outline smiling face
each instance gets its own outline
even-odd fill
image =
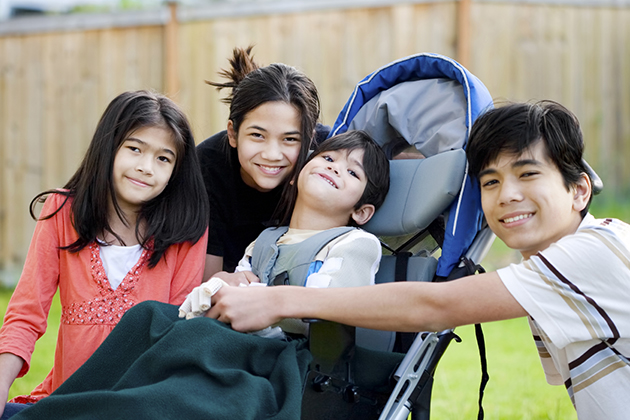
[[[482,206],[488,223],[493,232],[511,248],[520,251],[524,258],[528,258],[565,236],[574,233],[577,229],[582,219],[580,212],[586,206],[590,192],[590,182],[585,174],[575,187],[566,188],[561,174],[554,163],[548,158],[545,143],[538,141],[521,155],[516,156],[503,153],[479,173],[481,189]]]
[[[241,169],[240,173],[245,184],[261,192],[268,192],[279,186],[291,173],[298,158],[301,146],[301,130],[300,115],[296,108],[284,102],[266,102],[248,113],[242,122],[236,134],[232,121],[228,121],[228,137],[231,146],[236,148]]]
[[[358,149],[350,152],[346,150],[325,151],[311,159],[300,172],[298,179],[298,194],[295,209],[307,207],[317,209],[330,219],[339,221],[336,225],[346,225],[351,216],[359,224],[363,224],[363,220],[357,220],[362,209],[355,208],[362,196],[367,184],[367,177],[363,168],[363,150]],[[371,207],[368,218],[372,215],[374,206],[367,204],[361,207]]]
[[[113,168],[113,184],[118,204],[125,213],[137,212],[143,204],[158,196],[167,185],[173,171],[177,159],[176,146],[170,131],[161,127],[142,127],[128,134],[121,145],[115,156]]]

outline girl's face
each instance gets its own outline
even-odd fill
[[[142,127],[128,134],[116,153],[113,168],[113,184],[118,203],[124,212],[137,212],[143,204],[158,196],[166,187],[173,171],[177,157],[176,145],[171,132],[163,127]]]
[[[300,114],[294,106],[283,102],[266,102],[248,113],[242,122],[238,132],[235,132],[232,121],[228,122],[228,136],[230,145],[237,149],[241,176],[245,184],[261,192],[268,192],[279,186],[291,173],[297,161],[302,144]]]

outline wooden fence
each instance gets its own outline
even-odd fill
[[[417,52],[436,52],[458,59],[486,84],[494,98],[520,101],[544,98],[558,100],[574,110],[582,122],[587,142],[587,158],[605,180],[607,197],[626,197],[630,189],[630,168],[624,163],[630,156],[630,2],[625,0],[602,1],[574,0],[398,1],[390,0],[291,0],[275,2],[230,3],[194,8],[170,5],[156,11],[105,15],[76,15],[0,22],[0,251],[0,282],[13,283],[22,266],[34,225],[27,211],[31,198],[42,190],[63,185],[77,168],[101,113],[112,98],[124,90],[147,88],[167,93],[180,103],[192,120],[198,141],[226,127],[227,107],[219,101],[220,95],[203,80],[217,80],[217,71],[225,66],[232,47],[256,44],[255,55],[260,63],[284,62],[300,68],[313,79],[319,89],[323,107],[323,122],[331,125],[359,79],[388,62]]]

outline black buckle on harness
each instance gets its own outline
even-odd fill
[[[268,285],[273,286],[289,285],[289,278],[288,273],[289,272],[285,271],[276,276]]]

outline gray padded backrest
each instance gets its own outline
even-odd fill
[[[385,201],[373,217],[363,228],[378,236],[395,236],[414,233],[425,228],[450,205],[459,191],[465,174],[466,158],[462,149],[444,152],[424,159],[400,160],[390,161],[390,189]],[[395,340],[395,332],[356,328],[356,345],[378,351],[392,351]],[[411,256],[407,266],[407,281],[432,281],[437,267],[437,260],[432,257]],[[396,256],[386,255],[382,257],[375,281],[379,283],[393,282],[395,276]]]
[[[409,259],[407,270],[407,281],[431,281],[437,268],[437,260],[433,257],[421,257],[417,256]],[[389,283],[394,281],[393,273],[395,269],[396,260],[395,256],[389,255],[384,255],[381,260],[379,271],[376,276],[375,282],[378,284]]]
[[[466,163],[466,157],[463,149],[456,149],[423,159],[395,160],[390,162],[390,189],[383,204],[368,223],[361,227],[378,236],[397,236],[415,232],[425,228],[450,205],[460,189],[464,178]]]
[[[399,146],[414,145],[427,159],[395,160],[390,162],[390,190],[383,205],[363,228],[378,236],[399,236],[417,232],[425,228],[437,217],[447,209],[459,192],[465,175],[466,157],[462,147],[467,137],[466,117],[467,103],[462,86],[457,82],[445,79],[427,79],[404,82],[378,94],[362,107],[353,119],[348,129],[361,129],[367,131],[386,152],[390,158],[394,150],[400,150]],[[356,344],[373,350],[392,351],[396,333],[356,328]],[[408,260],[407,281],[432,281],[438,262],[432,257],[413,256]],[[393,282],[395,273],[395,256],[383,256],[376,278],[377,283]]]

